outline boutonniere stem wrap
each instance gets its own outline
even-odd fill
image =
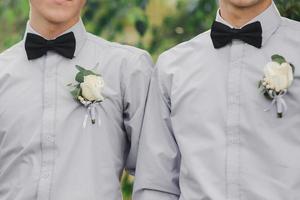
[[[103,94],[102,96],[104,85],[104,81],[101,75],[91,70],[88,70],[78,65],[76,65],[76,67],[79,71],[75,77],[76,83],[69,84],[69,85],[72,89],[71,88],[71,93],[74,99],[87,108],[87,112],[84,119],[83,126],[85,128],[87,123],[89,116],[92,124],[95,124],[98,120],[98,125],[100,125],[101,121],[99,117],[97,121],[97,113],[96,105],[97,105],[103,101],[104,99]]]
[[[271,104],[269,108],[265,109],[265,111],[269,111],[275,107],[277,112],[277,117],[281,119],[287,111],[288,107],[284,99],[284,98],[292,84],[294,79],[295,68],[292,63],[288,63],[284,57],[276,54],[272,56],[272,61],[267,64],[264,69],[264,75],[263,80],[259,81],[259,87],[266,98],[271,100]]]

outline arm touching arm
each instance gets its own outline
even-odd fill
[[[127,157],[125,165],[126,170],[131,174],[134,174],[135,170],[137,154],[142,124],[144,116],[146,100],[148,93],[151,76],[153,69],[153,63],[150,55],[146,53],[142,53],[142,55],[140,55],[135,59],[131,62],[128,63],[130,70],[125,72],[127,76],[124,85],[125,88],[123,105],[124,109],[123,113],[124,117],[124,126],[126,133],[128,141],[127,150]]]
[[[170,116],[171,112],[171,104],[169,96],[168,88],[170,88],[170,78],[160,72],[158,65],[152,77],[147,103],[146,108],[140,143],[137,164],[136,179],[134,187],[134,193],[133,200],[178,200],[180,195],[179,180],[180,154],[173,132],[171,120]]]

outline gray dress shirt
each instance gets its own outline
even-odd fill
[[[268,9],[251,21],[260,21],[263,29],[263,41],[262,48],[258,49],[239,40],[235,40],[224,48],[214,49],[209,31],[171,49],[161,55],[151,83],[146,110],[138,157],[134,200],[275,200],[300,200],[300,36],[300,23],[281,17],[273,3]],[[271,61],[272,54],[279,54],[283,56],[296,67],[294,83],[284,98],[288,106],[288,111],[282,119],[277,118],[275,108],[268,112],[263,111],[272,103],[258,90],[258,81],[262,79],[264,66]],[[217,15],[217,21],[226,23],[221,17]]]
[[[66,32],[74,31],[76,39],[76,46],[75,57],[71,60],[50,51],[47,55],[35,60],[28,61],[24,47],[24,40],[0,55],[0,200],[121,200],[120,178],[124,168],[134,172],[138,144],[148,89],[152,71],[152,62],[150,56],[145,52],[136,48],[109,42],[87,33],[81,21]],[[103,94],[105,100],[96,108],[101,125],[93,124],[89,121],[84,129],[83,123],[87,109],[73,99],[66,84],[72,83],[78,71],[74,65],[80,65],[90,70],[98,64],[96,71],[102,75],[105,83]],[[28,23],[26,32],[35,32]]]

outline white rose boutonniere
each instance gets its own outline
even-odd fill
[[[71,93],[75,100],[79,102],[84,106],[87,107],[87,113],[84,120],[84,128],[86,125],[88,116],[90,116],[93,125],[96,121],[96,105],[104,100],[103,93],[104,85],[104,81],[101,75],[96,73],[92,70],[88,70],[78,65],[76,65],[76,67],[79,71],[74,79],[78,82],[76,83],[72,83],[68,85],[71,89]],[[100,123],[99,119],[98,122]]]
[[[84,80],[80,85],[82,92],[82,97],[89,101],[95,101],[100,102],[98,101],[103,101],[102,91],[104,86],[104,83],[103,78],[97,75],[91,75],[93,74],[85,76],[84,75]]]
[[[284,57],[276,54],[272,56],[272,61],[267,64],[264,69],[264,76],[263,80],[259,81],[259,87],[262,91],[262,92],[268,99],[272,100],[271,107],[264,111],[269,111],[275,105],[277,109],[277,114],[279,118],[282,118],[284,113],[287,111],[287,105],[283,97],[285,96],[291,86],[293,82],[294,78],[295,67],[290,63],[288,63]]]

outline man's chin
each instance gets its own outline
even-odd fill
[[[44,13],[43,16],[46,20],[52,23],[57,24],[65,23],[69,21],[74,21],[74,18],[76,18],[76,12],[65,10],[67,9],[54,9],[50,12]]]
[[[76,20],[75,17],[61,17],[57,16],[53,17],[54,16],[47,16],[49,17],[45,17],[45,19],[48,23],[49,25],[51,24],[55,26],[59,26],[69,24],[73,24],[78,21],[76,17]]]
[[[260,3],[260,1],[256,0],[231,0],[231,2],[235,7],[243,9],[243,8],[247,8],[252,7]]]

